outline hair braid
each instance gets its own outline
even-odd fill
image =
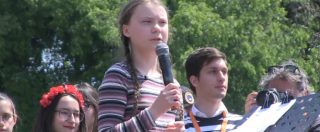
[[[132,78],[134,84],[135,90],[134,96],[135,100],[135,102],[133,106],[133,115],[135,115],[135,114],[138,110],[138,99],[140,95],[139,88],[140,90],[140,84],[138,80],[138,78],[136,72],[136,71],[133,60],[131,56],[132,52],[131,52],[129,47],[129,43],[127,43],[129,42],[125,43],[125,52],[126,60],[129,70],[129,72]]]

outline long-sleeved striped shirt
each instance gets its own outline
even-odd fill
[[[138,98],[138,109],[137,113],[133,113],[133,106],[136,101],[134,95],[135,91],[135,87],[132,79],[128,71],[128,67],[125,62],[119,62],[110,67],[106,72],[103,80],[101,85],[98,90],[99,90],[99,104],[98,125],[99,132],[112,131],[133,132],[138,131],[136,132],[153,131],[161,131],[166,129],[167,125],[173,123],[175,119],[176,114],[174,112],[170,111],[162,115],[156,120],[154,120],[148,109],[155,100],[160,93],[161,90],[165,88],[163,83],[162,78],[154,79],[149,78],[140,74],[137,75],[140,84],[140,94]]]

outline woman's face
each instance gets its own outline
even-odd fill
[[[269,82],[268,88],[275,88],[278,90],[276,91],[282,92],[286,92],[286,90],[289,94],[290,95],[294,97],[298,97],[305,96],[305,92],[303,91],[299,91],[298,88],[297,84],[292,81],[288,80],[274,79]]]
[[[53,121],[53,126],[54,132],[77,132],[79,128],[80,120],[81,122],[80,106],[77,100],[74,98],[68,95],[66,96],[61,97],[55,110]]]
[[[96,118],[94,106],[91,104],[87,102],[86,101],[84,110],[85,116],[85,118],[86,124],[88,128],[89,132],[92,132],[93,128],[93,127],[97,127],[98,126],[93,126],[94,124],[95,118]]]
[[[127,25],[123,25],[123,29],[122,30],[124,35],[130,39],[132,46],[133,51],[136,52],[143,54],[152,52],[155,56],[155,47],[160,41],[167,43],[168,39],[168,31],[169,33],[168,24],[168,16],[166,11],[165,8],[159,5],[154,4],[154,3],[149,2],[140,5],[135,8],[134,13],[133,13],[129,22]]]
[[[14,114],[13,109],[11,102],[4,100],[0,100],[0,132],[12,132],[13,130],[13,128],[16,123],[17,118],[16,117]]]

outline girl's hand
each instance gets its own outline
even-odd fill
[[[170,83],[160,92],[160,94],[155,101],[151,106],[149,109],[149,110],[155,119],[156,119],[161,115],[166,112],[171,108],[173,107],[178,109],[181,104],[180,100],[182,96],[181,91],[178,84]]]
[[[184,121],[176,121],[174,124],[170,125],[168,125],[168,127],[166,131],[167,132],[184,132],[185,130],[185,128]]]

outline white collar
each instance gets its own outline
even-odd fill
[[[193,104],[192,108],[191,110],[194,115],[198,117],[207,118],[214,117],[220,114],[224,111],[227,111],[228,113],[227,109],[222,101],[221,101],[217,110],[212,116],[208,116],[204,113],[197,109],[195,105]]]

